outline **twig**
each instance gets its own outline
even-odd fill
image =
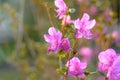
[[[59,68],[62,69],[62,60],[60,56],[59,57]],[[63,80],[63,76],[60,76],[60,80]]]
[[[18,34],[17,38],[16,45],[16,53],[18,53],[20,49],[23,37],[23,29],[24,23],[23,25],[24,12],[24,1],[26,0],[21,0],[20,4],[20,8],[21,16],[19,18],[20,20],[18,26],[18,31],[17,36]]]
[[[48,3],[45,3],[44,5],[46,9],[49,19],[51,26],[54,26],[52,20],[49,10],[49,8]]]

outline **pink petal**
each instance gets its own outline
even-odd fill
[[[78,19],[74,21],[74,26],[76,29],[80,29],[80,20]]]
[[[95,26],[96,22],[95,19],[93,20],[88,21],[90,22],[86,22],[86,29],[91,29]]]
[[[81,62],[81,69],[85,69],[87,66],[87,62]]]
[[[44,37],[46,42],[50,42],[52,40],[50,35],[49,34],[45,34]]]
[[[84,30],[83,33],[84,38],[89,39],[93,38],[93,36],[90,30]]]
[[[61,49],[66,52],[69,51],[70,47],[70,43],[68,39],[69,38],[66,38],[62,39],[60,46]]]
[[[90,17],[89,16],[87,13],[84,13],[82,17],[81,22],[85,22],[89,20]]]
[[[67,7],[64,1],[62,0],[55,0],[55,6],[58,8],[62,9],[66,9]]]
[[[112,67],[109,69],[107,76],[108,76],[108,80],[120,80],[120,56],[118,56],[113,63]]]
[[[53,34],[57,33],[55,28],[54,27],[50,27],[48,31],[48,33],[51,35],[55,35]]]
[[[78,29],[76,33],[76,38],[82,38],[83,35],[82,34]]]

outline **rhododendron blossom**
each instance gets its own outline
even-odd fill
[[[108,49],[105,51],[103,51],[99,53],[98,60],[99,58],[98,69],[99,71],[108,72],[108,69],[112,66],[114,59],[115,61],[116,56],[117,56],[115,51],[112,49]]]
[[[62,33],[59,31],[55,31],[57,30],[53,27],[51,27],[50,29],[49,27],[48,33],[50,34],[45,34],[44,37],[47,43],[48,42],[50,44],[48,48],[48,51],[51,52],[55,52],[55,53],[60,49],[62,49],[64,51],[68,51],[70,48],[70,43],[68,39],[67,38],[63,38],[62,40]]]
[[[86,13],[85,12],[83,16],[80,21],[80,19],[78,19],[74,21],[74,25],[77,30],[76,34],[76,38],[82,38],[83,37],[87,39],[91,39],[92,38],[92,34],[90,30],[91,29],[93,28],[96,22],[93,18],[93,20],[89,20],[89,15]]]
[[[55,0],[55,5],[57,8],[56,13],[57,11],[57,15],[59,18],[60,19],[64,18],[63,17],[66,13],[68,9],[68,8],[63,0]]]
[[[120,80],[120,56],[118,56],[113,63],[113,64],[109,70],[107,75],[108,79],[109,80]]]
[[[83,72],[84,74],[83,68],[84,70],[87,66],[87,63],[86,62],[82,62],[78,59],[80,58],[75,57],[74,56],[71,60],[67,61],[68,73],[68,75],[73,76],[80,76],[80,77],[84,75]]]

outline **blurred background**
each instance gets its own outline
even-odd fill
[[[57,58],[55,54],[50,55],[48,54],[47,49],[48,45],[44,40],[43,35],[48,32],[48,28],[52,26],[52,23],[56,28],[60,29],[60,27],[61,21],[56,17],[57,15],[55,11],[55,9],[54,0],[0,0],[0,80],[59,80],[59,76],[56,72],[56,68],[59,66],[57,60],[58,62],[58,56]],[[104,50],[108,48],[114,48],[118,54],[119,52],[120,54],[120,35],[119,37],[120,31],[120,0],[64,0],[69,7],[70,8],[75,8],[75,13],[71,14],[73,20],[74,20],[83,15],[83,13],[87,13],[91,16],[91,20],[95,18],[97,23],[92,32],[94,33],[94,39],[93,39],[89,41],[84,39],[83,38],[81,43],[77,48],[79,49],[84,46],[90,47],[94,52],[91,54],[94,54],[94,58],[90,64],[89,69],[87,70],[92,70],[92,71],[96,70],[97,58],[97,54],[102,50]],[[88,80],[97,80],[97,76],[92,75]],[[70,80],[75,80],[71,78]]]

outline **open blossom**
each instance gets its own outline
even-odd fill
[[[93,28],[96,22],[93,18],[93,20],[89,20],[90,18],[88,14],[86,13],[84,13],[82,18],[80,19],[82,20],[78,19],[74,21],[74,25],[77,30],[76,34],[76,38],[82,38],[83,37],[87,39],[91,39],[92,38],[92,34],[90,30],[91,29]]]
[[[112,66],[114,61],[116,57],[117,56],[115,51],[112,49],[108,49],[105,51],[103,51],[99,53],[98,60],[99,58],[98,69],[99,71],[108,72],[109,68]]]
[[[55,0],[55,5],[57,8],[57,10],[56,11],[58,15],[57,15],[59,18],[60,19],[64,18],[63,17],[66,13],[68,9],[68,8],[63,0]]]
[[[83,70],[87,67],[87,63],[86,62],[82,62],[78,59],[80,58],[75,57],[74,56],[71,60],[67,61],[68,73],[68,75],[73,76],[78,76],[82,77],[84,75],[83,71],[84,72]]]
[[[68,39],[67,38],[63,38],[62,40],[62,33],[59,31],[55,31],[57,30],[53,27],[50,27],[48,31],[49,34],[45,34],[44,37],[47,43],[48,41],[49,45],[48,50],[50,52],[55,52],[55,53],[60,49],[62,49],[64,51],[68,51],[70,48],[70,43]]]
[[[120,80],[120,56],[118,56],[113,63],[113,64],[109,70],[107,75],[108,79],[109,80]]]

